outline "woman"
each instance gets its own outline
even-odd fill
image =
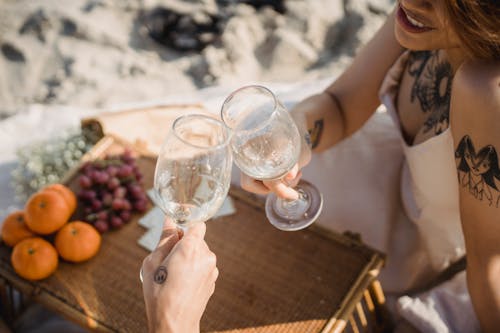
[[[467,284],[475,312],[484,332],[495,332],[500,326],[500,175],[498,160],[500,149],[500,7],[496,0],[400,0],[398,6],[381,29],[356,57],[350,67],[324,92],[310,97],[298,104],[291,112],[297,122],[305,122],[312,141],[313,152],[319,152],[329,148],[356,132],[372,115],[382,101],[399,130],[404,158],[401,173],[401,198],[406,216],[395,222],[388,251],[388,260],[384,280],[386,290],[402,294],[409,289],[422,286],[466,253],[467,263]],[[287,175],[287,182],[269,181],[261,182],[242,175],[242,187],[252,192],[265,194],[272,190],[282,197],[293,198],[297,195],[288,185],[298,182],[300,164]]]

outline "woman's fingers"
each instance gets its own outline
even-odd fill
[[[298,171],[298,172],[295,176],[295,178],[288,180],[289,179],[285,179],[288,186],[294,188],[298,185],[302,176],[302,171]]]
[[[292,188],[298,183],[300,179],[301,173],[297,164],[281,179],[269,181],[263,181],[263,183],[270,191],[274,192],[277,196],[285,199],[294,200],[298,199],[298,192]]]
[[[247,175],[242,173],[240,179],[241,187],[245,190],[253,193],[265,195],[269,193],[270,192],[269,188],[268,188],[260,181],[250,177]]]
[[[270,181],[263,181],[263,183],[270,191],[274,192],[277,196],[285,199],[294,200],[298,198],[298,192],[296,191],[291,187],[290,188],[288,184],[286,184],[281,180],[274,180]]]
[[[242,188],[248,191],[253,193],[266,195],[271,192],[273,192],[278,196],[282,198],[293,200],[298,199],[298,193],[292,188],[297,185],[300,180],[302,173],[299,169],[299,166],[296,164],[282,179],[274,180],[262,181],[254,179],[242,173],[241,176],[241,184]]]

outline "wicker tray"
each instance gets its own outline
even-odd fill
[[[260,199],[234,188],[230,192],[237,210],[237,214],[208,221],[206,239],[210,247],[217,255],[220,273],[215,292],[209,303],[201,324],[202,332],[330,332],[342,330],[357,308],[360,317],[367,317],[362,312],[376,312],[373,301],[384,301],[375,279],[383,262],[383,255],[349,238],[316,228],[293,232],[285,232],[275,229],[267,222]],[[97,256],[84,264],[73,264],[62,262],[54,275],[42,281],[34,283],[22,279],[15,274],[10,263],[10,249],[0,245],[0,275],[6,283],[32,298],[89,329],[101,331],[144,332],[147,326],[141,285],[138,274],[143,258],[149,253],[136,243],[145,231],[137,222],[138,215],[122,229],[104,234],[101,250]],[[112,136],[105,136],[85,158],[90,159],[121,150],[128,144]],[[138,164],[145,176],[145,188],[151,187],[155,160],[145,155],[138,159]],[[72,188],[76,189],[74,172],[65,181]]]

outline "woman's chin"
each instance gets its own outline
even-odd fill
[[[410,50],[415,51],[421,51],[434,49],[421,40],[417,37],[410,36],[407,32],[402,31],[396,27],[395,30],[395,36],[398,43],[403,47]]]

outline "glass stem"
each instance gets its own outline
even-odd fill
[[[307,211],[310,206],[310,201],[308,195],[300,188],[295,188],[299,195],[297,199],[293,200],[278,198],[275,203],[274,208],[277,214],[287,219],[293,220],[297,220],[303,218],[307,213]]]

